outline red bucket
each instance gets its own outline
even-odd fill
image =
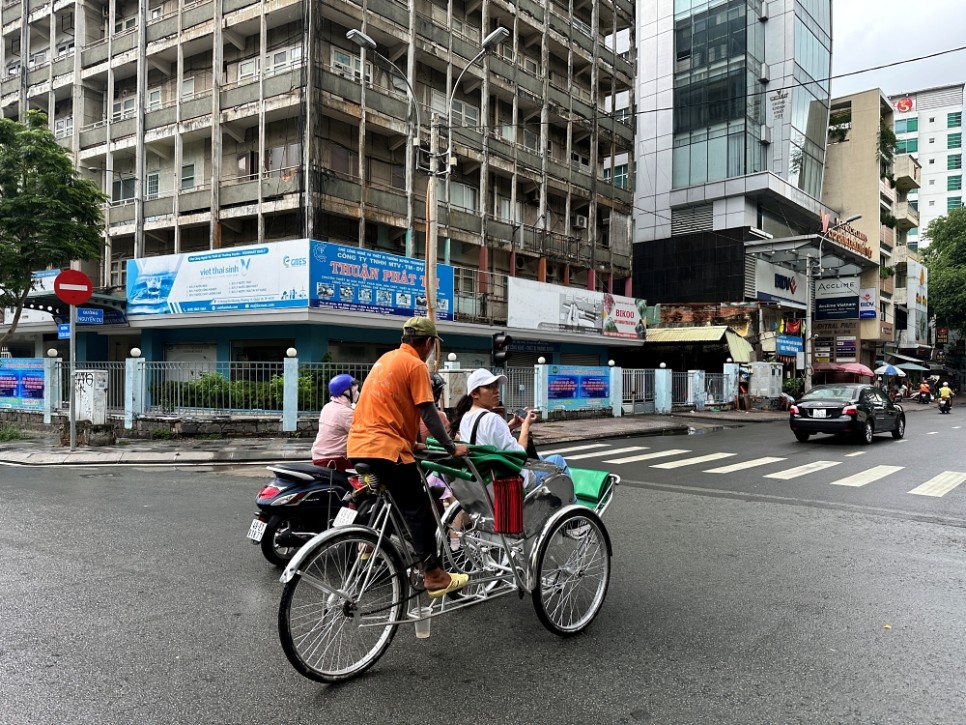
[[[522,534],[524,528],[523,523],[524,481],[522,477],[515,476],[504,478],[495,478],[493,484],[494,512],[494,530],[505,535],[518,536]]]

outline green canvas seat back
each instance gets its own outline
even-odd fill
[[[574,487],[574,492],[578,503],[592,507],[599,503],[611,485],[610,475],[608,472],[570,467],[570,472]]]

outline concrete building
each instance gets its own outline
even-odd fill
[[[864,236],[878,267],[864,270],[851,284],[859,293],[859,306],[850,309],[854,316],[845,316],[846,306],[829,312],[837,316],[837,335],[828,337],[833,343],[825,345],[834,356],[837,346],[833,338],[856,337],[856,352],[859,361],[871,367],[911,339],[914,349],[919,329],[926,331],[925,274],[923,270],[923,288],[918,290],[918,256],[909,253],[908,233],[919,226],[919,214],[908,201],[920,186],[920,167],[913,155],[897,154],[892,142],[893,110],[888,98],[878,88],[832,100],[822,201],[830,207],[862,216],[851,225]],[[909,300],[908,277],[910,270],[916,279],[913,299]],[[820,279],[843,280],[836,270],[826,270]]]
[[[963,205],[962,120],[964,97],[964,84],[956,84],[891,95],[888,100],[893,105],[897,152],[915,155],[922,165],[922,185],[918,192],[910,195],[910,203],[919,210],[920,222],[917,228],[910,231],[908,236],[910,249],[929,246],[924,234],[930,222]]]
[[[712,303],[729,310],[743,304],[750,334],[765,357],[776,354],[774,333],[789,316],[805,316],[806,260],[818,258],[823,215],[837,216],[821,202],[829,101],[831,58],[831,0],[727,0],[659,0],[643,4],[638,23],[638,166],[635,198],[634,295],[662,304],[662,314],[674,310],[674,303]],[[857,243],[850,247],[843,240],[825,240],[823,252],[858,270],[879,265]]]
[[[629,0],[580,3],[488,0],[468,5],[431,0],[309,3],[290,0],[94,1],[7,0],[2,9],[0,112],[15,119],[32,107],[48,112],[51,127],[84,172],[108,193],[104,261],[86,267],[98,286],[124,292],[129,261],[308,238],[422,260],[425,250],[431,115],[441,115],[440,166],[451,171],[439,180],[439,262],[454,267],[453,325],[466,334],[465,345],[488,343],[489,326],[507,324],[508,280],[516,277],[620,295],[630,291],[633,125],[633,3]],[[385,325],[381,315],[362,316],[312,309],[299,312],[257,311],[247,315],[179,314],[166,319],[134,320],[116,330],[109,351],[104,340],[89,340],[94,355],[115,356],[114,348],[160,349],[180,339],[263,337],[304,347],[339,358],[372,356],[371,330]],[[509,38],[474,64],[482,40],[500,26],[510,30]],[[540,338],[557,351],[575,338],[550,333]],[[361,47],[346,38],[350,30],[360,30],[376,47]],[[53,341],[48,324],[38,349]]]

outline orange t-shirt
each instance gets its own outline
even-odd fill
[[[411,345],[403,344],[399,348],[383,355],[375,364],[365,379],[349,432],[347,454],[350,459],[363,458],[375,458],[410,463],[414,462],[413,449],[419,429],[420,416],[417,405],[434,402],[428,368]]]

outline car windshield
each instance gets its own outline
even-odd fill
[[[805,394],[801,399],[802,401],[817,400],[835,400],[848,401],[854,399],[857,389],[853,386],[820,386],[812,389]]]

